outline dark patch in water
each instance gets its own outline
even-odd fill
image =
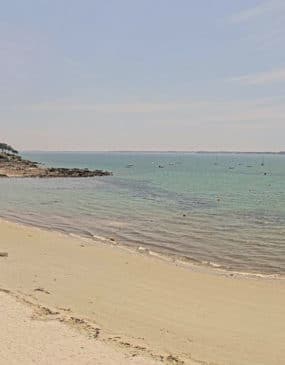
[[[190,197],[186,194],[169,191],[165,189],[155,186],[150,182],[146,180],[143,181],[133,180],[115,179],[111,183],[114,187],[119,190],[122,188],[126,190],[130,197],[146,200],[157,203],[166,203],[171,204],[177,208],[183,210],[192,210],[196,208],[212,208],[216,206],[216,203],[211,200],[207,198],[201,197],[200,198],[194,197]]]

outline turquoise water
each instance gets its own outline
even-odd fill
[[[285,274],[285,156],[279,155],[223,154],[158,153],[25,153],[24,157],[52,166],[100,168],[113,171],[115,176],[80,179],[0,179],[0,216],[25,223],[91,237],[97,236],[115,239],[118,243],[136,247],[143,246],[151,250],[235,271],[274,274]]]

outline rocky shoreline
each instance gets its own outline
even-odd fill
[[[48,167],[44,166],[39,163],[23,159],[23,158],[18,155],[4,153],[0,153],[0,178],[19,177],[37,177],[41,178],[80,177],[108,176],[112,175],[112,173],[108,171],[100,170],[94,170],[75,168],[62,168]]]

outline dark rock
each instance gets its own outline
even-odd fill
[[[41,177],[85,177],[104,176],[108,176],[113,174],[109,172],[101,170],[90,170],[86,168],[85,169],[73,168],[46,168],[48,169],[44,169],[43,174],[42,172]]]
[[[76,178],[81,177],[108,176],[112,175],[112,173],[107,171],[99,170],[90,170],[87,168],[79,169],[81,168],[66,168],[46,167],[36,162],[22,159],[20,156],[10,155],[4,153],[0,153],[0,177],[7,177],[11,176],[22,177],[56,178],[63,177],[71,177]]]

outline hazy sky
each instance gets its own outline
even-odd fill
[[[0,141],[9,142],[19,149],[64,150],[197,150],[201,149],[222,150],[285,150],[285,0],[261,1],[257,0],[40,0],[0,0]]]

